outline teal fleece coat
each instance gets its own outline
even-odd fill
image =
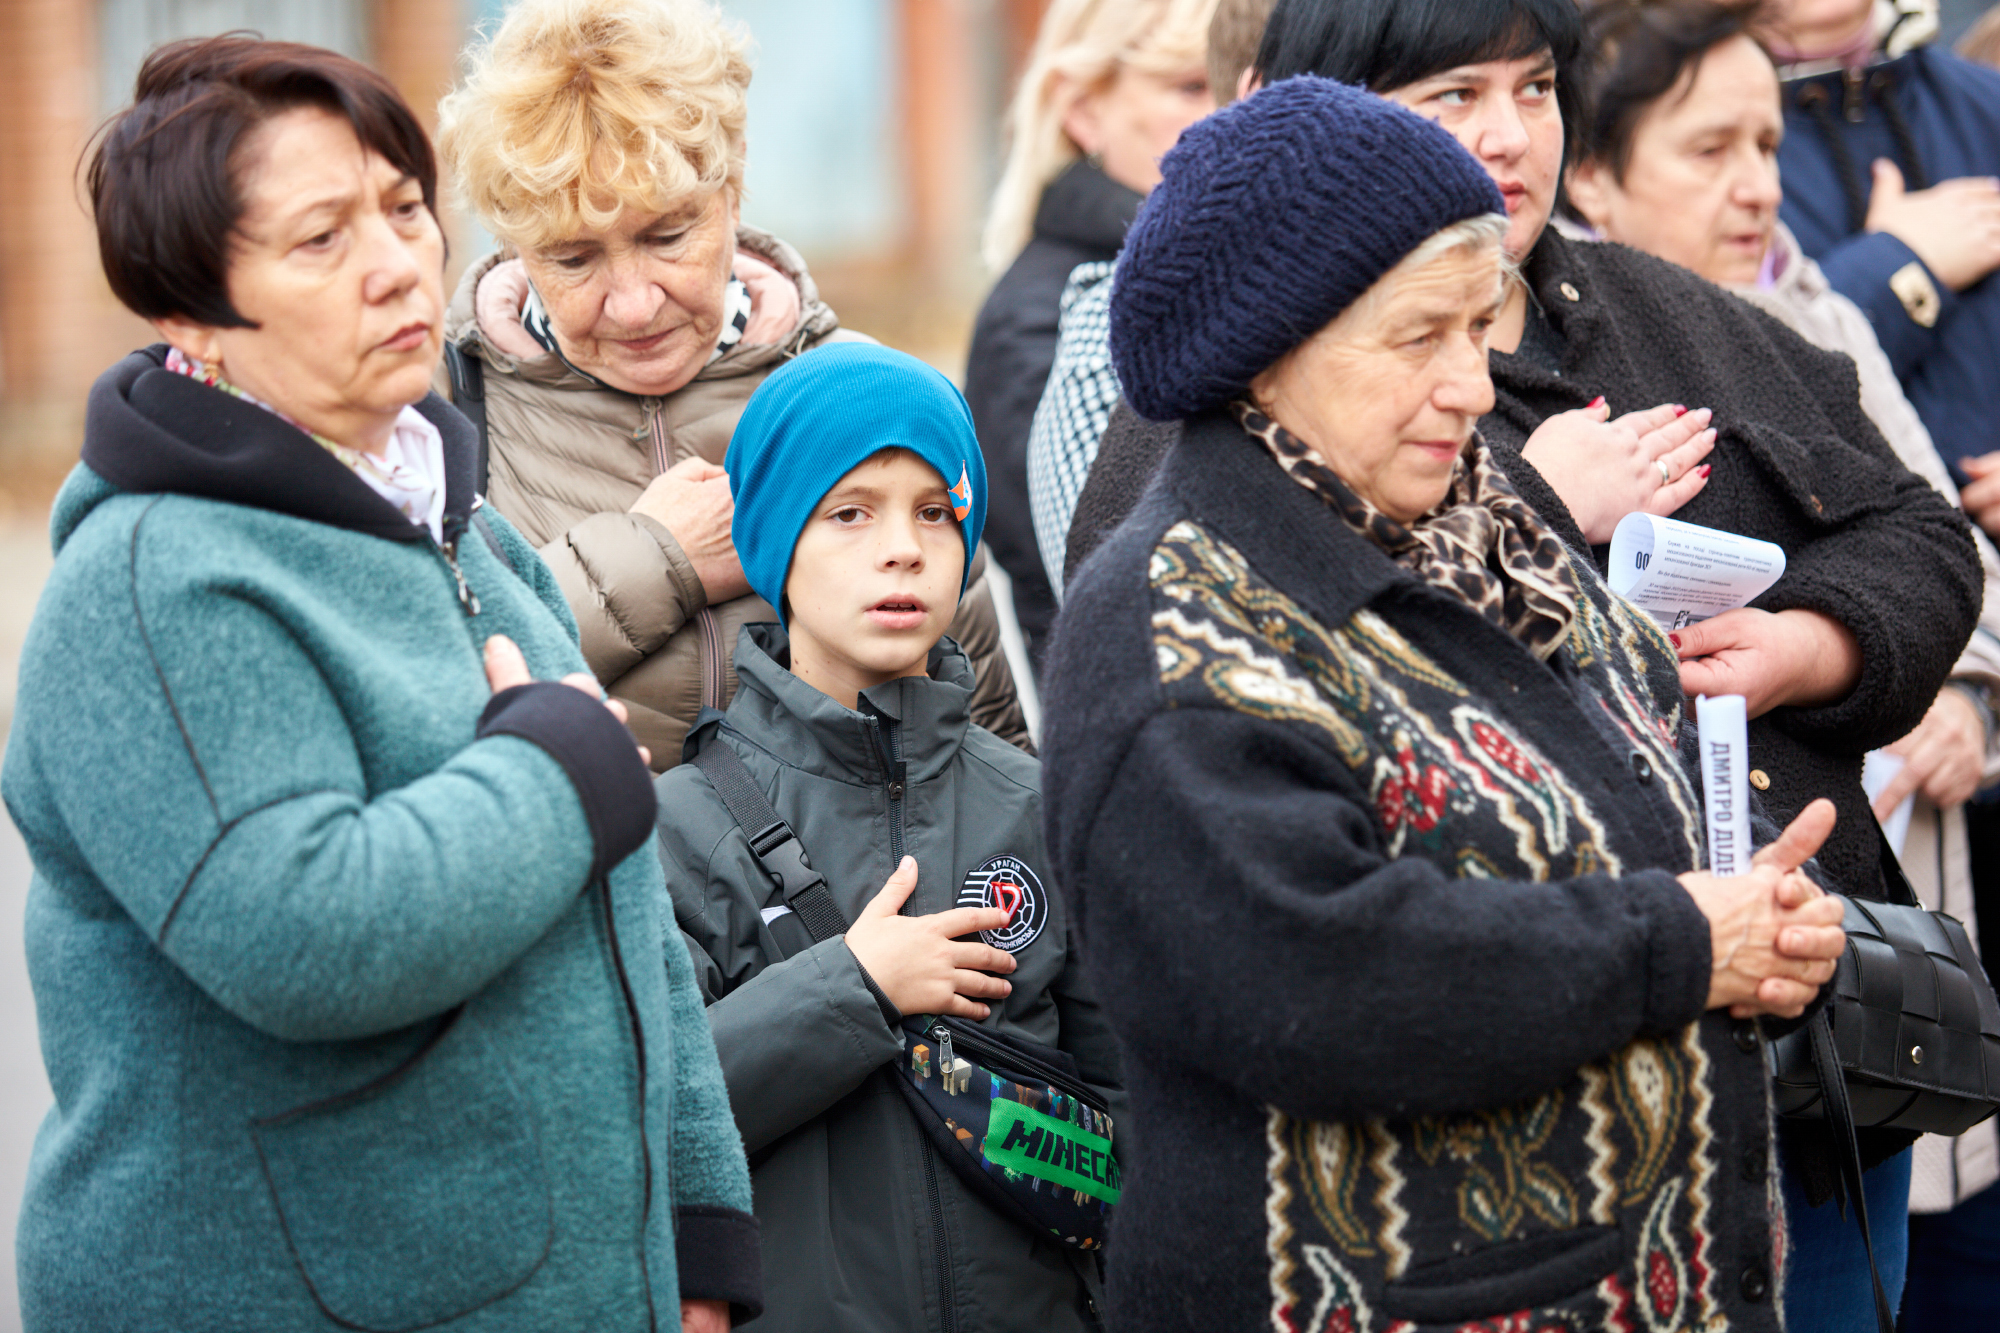
[[[59,495],[52,522],[57,559],[24,648],[16,718],[0,788],[35,862],[25,932],[44,1057],[57,1101],[35,1143],[16,1241],[24,1326],[45,1330],[675,1330],[682,1296],[731,1299],[746,1318],[760,1306],[747,1169],[687,953],[661,926],[664,901],[644,765],[603,706],[553,679],[585,668],[565,600],[529,544],[489,510],[468,533],[474,440],[469,424],[434,395],[419,407],[446,436],[448,512],[442,548],[305,436],[262,409],[161,369],[158,347],[126,358],[92,390],[83,461]],[[514,639],[540,683],[491,697],[480,648],[495,633]]]

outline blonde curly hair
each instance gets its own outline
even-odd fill
[[[540,248],[613,223],[626,208],[662,213],[690,194],[724,186],[742,192],[747,90],[751,77],[745,38],[702,0],[520,0],[488,41],[473,44],[464,55],[465,79],[439,105],[438,148],[466,203],[496,237],[517,247]]]
[[[1041,192],[1082,153],[1063,128],[1064,117],[1085,94],[1109,86],[1123,65],[1158,75],[1205,64],[1209,23],[1219,0],[1054,0],[1045,14],[1007,117],[1009,152],[985,227],[982,249],[985,260],[995,271],[1006,267],[1029,241]]]

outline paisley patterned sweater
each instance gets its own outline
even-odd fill
[[[1046,741],[1050,846],[1100,998],[1125,1047],[1135,1135],[1110,1271],[1113,1330],[1258,1329],[1281,1333],[1514,1333],[1775,1330],[1784,1230],[1773,1182],[1761,1037],[1755,1025],[1703,1013],[1711,952],[1707,923],[1674,876],[1700,864],[1701,809],[1675,751],[1681,699],[1672,651],[1655,628],[1578,561],[1579,610],[1567,640],[1546,663],[1463,604],[1398,567],[1287,476],[1235,422],[1219,414],[1191,421],[1140,505],[1077,578],[1051,648]]]

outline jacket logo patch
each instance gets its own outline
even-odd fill
[[[972,495],[968,469],[962,461],[961,476],[956,484],[951,487],[949,491],[954,500],[953,511],[956,519],[963,522],[971,512],[972,504]]]
[[[1008,912],[1008,922],[999,929],[978,932],[983,943],[1016,954],[1037,940],[1048,920],[1046,892],[1034,872],[1019,858],[1003,855],[992,857],[966,875],[955,904],[960,907],[1000,907]]]

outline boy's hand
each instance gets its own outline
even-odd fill
[[[1012,973],[1017,963],[1011,954],[976,941],[960,942],[957,937],[1004,926],[1010,916],[1003,908],[957,908],[925,916],[906,917],[898,914],[919,881],[916,859],[907,856],[845,934],[846,943],[868,975],[903,1014],[939,1014],[982,1020],[990,1010],[979,998],[1003,998],[1011,992],[1011,983],[987,972]]]

